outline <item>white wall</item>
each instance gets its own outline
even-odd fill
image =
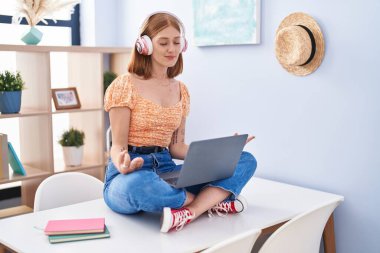
[[[262,0],[262,43],[258,45],[239,46],[199,47],[190,46],[185,55],[185,71],[180,78],[187,84],[192,96],[192,107],[187,128],[187,141],[232,134],[236,132],[256,134],[256,140],[248,145],[247,149],[256,155],[258,162],[257,176],[264,177],[344,195],[346,200],[335,212],[337,251],[346,253],[370,252],[380,252],[379,236],[380,232],[380,189],[379,185],[380,171],[380,133],[380,70],[380,38],[378,25],[380,21],[380,1],[375,0],[359,1],[322,1]],[[325,60],[315,73],[306,77],[296,77],[284,71],[274,56],[274,40],[275,32],[282,19],[289,14],[298,11],[303,11],[315,17],[323,30],[326,44]],[[123,8],[124,16],[118,24],[118,41],[114,41],[114,45],[132,46],[140,24],[148,13],[158,10],[172,11],[181,18],[187,29],[187,38],[192,45],[192,1],[163,0],[159,1],[148,0],[142,1],[130,0],[118,5]]]

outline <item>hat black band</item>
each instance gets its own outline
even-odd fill
[[[311,62],[315,55],[316,49],[316,44],[315,39],[313,35],[313,34],[310,29],[305,26],[301,25],[297,25],[305,29],[307,32],[311,40],[312,48],[311,53],[308,59],[304,64],[303,64],[299,66],[303,66],[306,65]]]

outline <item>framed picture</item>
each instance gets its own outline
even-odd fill
[[[194,32],[194,42],[196,46],[209,46],[232,45],[255,44],[260,44],[260,4],[261,0],[243,0],[239,1],[233,0],[193,0]]]
[[[52,89],[52,96],[55,106],[56,110],[80,108],[81,106],[79,98],[77,91],[75,87],[71,87],[67,88],[64,88]]]

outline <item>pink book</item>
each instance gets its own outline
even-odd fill
[[[56,220],[50,220],[46,226],[44,231],[46,235],[55,235],[72,234],[95,233],[99,233],[104,232],[105,224],[105,218],[90,218],[86,219],[78,219]]]

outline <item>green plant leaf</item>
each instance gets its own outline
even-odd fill
[[[70,130],[65,131],[62,135],[59,141],[59,145],[60,144],[63,146],[72,146],[79,147],[83,145],[84,145],[84,143],[85,135],[83,131],[78,130],[74,128],[70,128]]]
[[[21,91],[23,88],[24,90],[24,84],[25,84],[21,76],[20,72],[13,73],[7,70],[3,72],[0,72],[0,91]]]

